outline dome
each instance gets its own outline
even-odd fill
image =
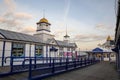
[[[37,24],[42,23],[46,23],[50,25],[51,25],[46,18],[42,18],[42,20],[41,18],[39,22],[37,22]]]
[[[112,40],[110,36],[108,36],[107,38],[107,42],[108,41]]]
[[[43,22],[48,23],[48,20],[46,18],[42,18],[42,20],[41,18],[39,22]]]

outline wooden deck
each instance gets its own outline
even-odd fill
[[[65,72],[65,73],[50,77],[49,77],[45,79],[42,80],[120,80],[120,79],[117,72],[116,72],[115,68],[115,64],[112,63],[111,65],[109,62],[101,62],[96,64],[83,68],[82,68],[68,72]],[[25,80],[26,77],[26,80],[28,76],[28,72],[23,72],[25,73],[21,73],[12,75],[6,77],[0,78],[0,80]]]
[[[115,64],[112,63],[111,65],[109,62],[102,62],[94,65],[92,65],[88,67],[76,70],[62,74],[61,74],[54,76],[44,79],[45,80],[120,80],[119,76],[115,69]]]

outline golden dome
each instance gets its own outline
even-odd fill
[[[36,23],[38,24],[42,23],[46,23],[50,25],[51,25],[46,18],[42,18],[42,20],[41,18],[39,22]]]
[[[46,18],[42,18],[42,20],[41,18],[39,22],[43,22],[48,23],[48,20]]]
[[[110,36],[108,36],[107,38],[107,42],[108,41],[112,40]]]

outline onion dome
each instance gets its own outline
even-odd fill
[[[50,24],[46,18],[42,18],[42,20],[41,18],[39,22],[37,22],[37,24],[41,23],[45,23]]]
[[[108,36],[107,39],[107,41],[111,41],[112,40],[110,36]]]

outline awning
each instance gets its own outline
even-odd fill
[[[50,49],[50,53],[52,51],[57,52],[59,50],[57,49],[56,48],[52,46]]]

